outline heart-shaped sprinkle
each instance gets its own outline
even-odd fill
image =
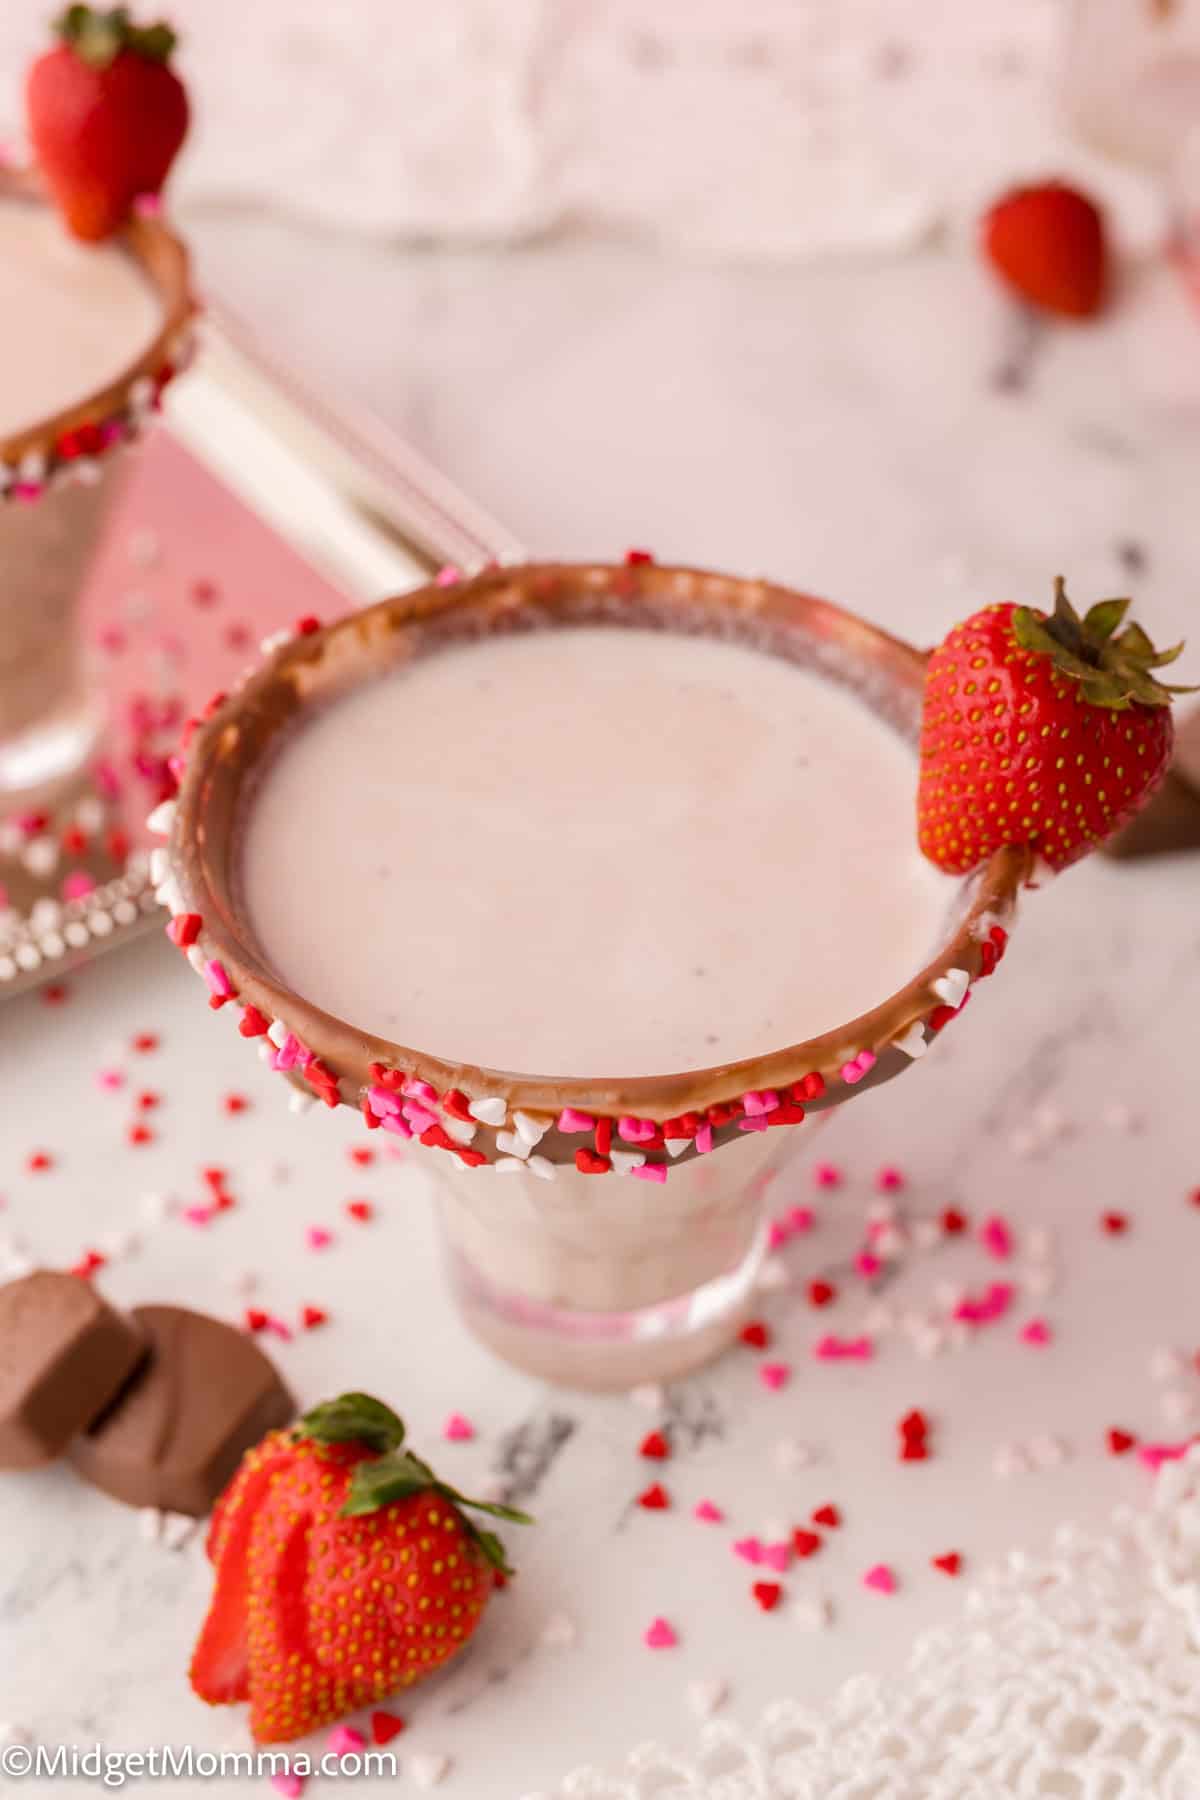
[[[1119,1212],[1112,1211],[1103,1213],[1101,1219],[1102,1227],[1105,1233],[1111,1235],[1122,1235],[1128,1230],[1129,1222],[1128,1216]]]
[[[256,1308],[247,1308],[243,1316],[244,1327],[252,1333],[259,1333],[267,1327],[269,1320],[269,1316],[266,1311]]]
[[[371,1713],[371,1730],[373,1742],[378,1746],[385,1745],[406,1729],[406,1722],[402,1717],[383,1710],[376,1710]]]
[[[630,1174],[643,1166],[646,1160],[645,1154],[641,1152],[620,1151],[615,1149],[609,1153],[609,1159],[613,1170],[619,1174],[625,1175]]]
[[[940,1555],[936,1555],[931,1558],[932,1566],[950,1576],[955,1577],[960,1573],[962,1562],[961,1554],[957,1552],[951,1552]]]
[[[657,1430],[648,1433],[639,1446],[639,1454],[644,1458],[655,1460],[667,1460],[671,1454],[671,1447],[669,1441],[663,1433]]]
[[[1044,1319],[1036,1318],[1029,1321],[1021,1328],[1020,1335],[1022,1341],[1031,1346],[1040,1347],[1050,1343],[1052,1333],[1048,1324]]]
[[[633,1178],[658,1183],[665,1183],[667,1176],[666,1164],[646,1162],[628,1171]]]
[[[770,1342],[770,1334],[769,1329],[763,1321],[752,1321],[743,1326],[739,1334],[741,1342],[755,1349],[766,1349]]]
[[[674,1158],[678,1157],[691,1147],[692,1142],[691,1138],[682,1138],[666,1137],[665,1146],[669,1154]]]
[[[351,1726],[340,1724],[331,1733],[326,1743],[329,1753],[339,1758],[348,1754],[357,1752],[365,1748],[366,1740],[362,1732]]]
[[[332,1234],[328,1229],[320,1226],[310,1226],[306,1232],[306,1241],[309,1248],[315,1251],[321,1250],[329,1246],[333,1241]]]
[[[558,1129],[565,1133],[591,1132],[595,1127],[595,1119],[591,1114],[569,1107],[562,1109],[558,1117]]]
[[[696,1504],[693,1510],[693,1516],[699,1521],[707,1523],[718,1523],[723,1521],[724,1517],[723,1511],[710,1500],[703,1499]]]
[[[694,1141],[697,1152],[703,1154],[711,1152],[713,1145],[713,1127],[707,1123],[697,1131]]]
[[[664,1649],[676,1646],[678,1642],[677,1634],[668,1621],[661,1617],[656,1617],[645,1631],[643,1641],[649,1649]]]
[[[792,1535],[792,1548],[795,1554],[802,1559],[806,1559],[816,1553],[822,1548],[823,1540],[819,1534],[801,1527],[796,1527]]]
[[[444,1422],[442,1436],[449,1441],[469,1441],[475,1437],[475,1429],[469,1420],[461,1413],[453,1412]]]
[[[762,1545],[761,1561],[767,1566],[780,1573],[786,1572],[790,1564],[792,1556],[792,1547],[787,1541]]]
[[[643,1491],[638,1497],[637,1504],[647,1510],[667,1510],[670,1506],[670,1496],[660,1483],[655,1483]]]
[[[495,1141],[497,1150],[504,1154],[515,1157],[523,1161],[529,1157],[532,1145],[517,1132],[501,1130],[496,1133]]]
[[[742,1560],[757,1566],[762,1560],[762,1546],[760,1540],[754,1537],[737,1540],[732,1544],[733,1553]]]
[[[764,1363],[759,1366],[758,1373],[761,1383],[770,1390],[777,1391],[786,1385],[791,1375],[791,1364],[779,1362]]]
[[[834,1285],[824,1280],[818,1279],[809,1282],[807,1296],[810,1305],[819,1308],[825,1307],[835,1301],[837,1296],[837,1291]]]
[[[361,1199],[348,1201],[345,1210],[350,1217],[361,1223],[369,1222],[373,1215],[373,1208],[371,1202]]]
[[[866,1571],[862,1578],[863,1586],[872,1591],[887,1595],[893,1594],[897,1587],[896,1576],[889,1566],[881,1563],[873,1566]]]
[[[960,1006],[970,984],[969,972],[960,968],[952,968],[932,983],[932,991],[946,1005],[954,1009]]]
[[[960,1235],[967,1230],[968,1221],[964,1213],[952,1207],[944,1210],[940,1217],[940,1224],[942,1232],[948,1236]]]
[[[843,1520],[839,1510],[834,1504],[826,1503],[814,1510],[811,1516],[813,1523],[831,1529],[839,1528]]]
[[[766,1612],[773,1611],[778,1605],[783,1595],[783,1590],[781,1584],[774,1582],[761,1581],[753,1584],[752,1589],[752,1595],[759,1607]]]
[[[581,1147],[575,1151],[575,1166],[581,1172],[587,1174],[599,1174],[609,1172],[613,1166],[609,1156],[599,1154],[587,1147]],[[640,1176],[644,1171],[640,1168],[629,1172]]]
[[[694,1680],[688,1684],[686,1695],[689,1708],[696,1717],[703,1720],[712,1717],[728,1698],[728,1684],[719,1678],[708,1680]]]
[[[298,1800],[303,1793],[306,1779],[298,1773],[289,1770],[276,1773],[270,1776],[270,1784],[277,1793],[284,1797],[284,1800]]]
[[[328,1314],[322,1309],[316,1306],[304,1305],[301,1314],[301,1323],[304,1329],[308,1330],[318,1328],[327,1322]]]
[[[524,1142],[532,1147],[537,1145],[549,1127],[549,1122],[539,1119],[526,1111],[518,1110],[512,1114],[512,1120],[515,1130]]]
[[[778,1093],[772,1090],[764,1091],[749,1091],[742,1096],[742,1105],[746,1114],[750,1116],[766,1115],[775,1110],[780,1104]]]
[[[617,1126],[618,1134],[624,1141],[636,1144],[648,1141],[656,1137],[657,1127],[653,1121],[645,1120],[630,1116],[623,1116],[618,1119]]]
[[[923,1025],[918,1020],[902,1036],[894,1040],[894,1047],[914,1061],[924,1055],[928,1046],[925,1038]]]
[[[1107,1445],[1110,1453],[1115,1456],[1124,1455],[1134,1448],[1137,1441],[1135,1435],[1120,1428],[1113,1427],[1108,1430],[1106,1436]]]
[[[438,1101],[438,1092],[429,1082],[413,1077],[403,1079],[400,1090],[405,1097],[417,1100],[427,1105],[436,1105]]]
[[[482,1123],[494,1126],[503,1126],[507,1117],[507,1103],[501,1096],[490,1096],[469,1101],[469,1111],[472,1117]]]

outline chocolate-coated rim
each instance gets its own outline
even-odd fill
[[[197,308],[190,288],[188,251],[159,218],[135,215],[105,245],[124,250],[139,266],[162,302],[162,321],[144,350],[112,381],[63,409],[0,439],[0,461],[16,465],[27,454],[52,448],[65,436],[90,424],[99,424],[125,409],[131,388],[142,378],[155,379],[174,358],[178,344]],[[37,171],[0,170],[0,201],[48,205]]]
[[[926,655],[828,602],[763,581],[659,565],[542,564],[490,569],[457,585],[431,585],[356,612],[323,630],[295,638],[219,707],[192,740],[171,829],[170,857],[184,909],[202,915],[204,955],[222,962],[240,1001],[284,1022],[338,1077],[343,1100],[358,1104],[374,1063],[402,1070],[438,1088],[505,1097],[510,1108],[553,1114],[565,1107],[602,1115],[663,1119],[716,1104],[748,1091],[784,1088],[812,1071],[835,1071],[864,1048],[879,1051],[881,1066],[864,1085],[894,1073],[881,1054],[940,1003],[932,985],[951,968],[980,973],[983,918],[1007,919],[1032,865],[1029,851],[1014,846],[997,852],[975,878],[965,910],[936,956],[902,989],[844,1026],[764,1055],[702,1069],[630,1078],[535,1076],[448,1060],[369,1034],[330,1014],[276,980],[238,908],[232,852],[240,792],[277,737],[313,699],[340,691],[363,674],[397,665],[439,641],[557,622],[615,622],[723,634],[762,645],[836,678],[849,665],[874,707],[911,739],[916,735]],[[840,1086],[824,1103],[849,1096]]]

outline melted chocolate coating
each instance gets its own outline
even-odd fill
[[[243,1454],[270,1431],[292,1421],[296,1404],[272,1362],[246,1334],[216,1319],[168,1304],[132,1308],[132,1317],[149,1342],[150,1354],[145,1366],[71,1449],[71,1459],[81,1477],[125,1504],[203,1517],[231,1478]]]

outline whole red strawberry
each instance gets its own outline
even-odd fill
[[[69,7],[54,24],[60,43],[33,63],[25,81],[29,136],[49,192],[72,234],[92,242],[111,236],[125,222],[138,196],[158,194],[187,132],[190,114],[186,91],[168,64],[176,39],[167,24],[140,27],[132,23],[125,6],[102,12],[80,3]]]
[[[1102,843],[1129,820],[1152,794],[1167,770],[1173,742],[1172,695],[1190,690],[1164,685],[1152,673],[1180,655],[1182,644],[1160,655],[1137,624],[1123,625],[1129,600],[1100,601],[1081,620],[1057,579],[1053,615],[1007,603],[987,607],[953,629],[928,660],[920,749],[918,836],[923,853],[947,872],[965,875],[1003,845],[1031,844],[1049,866],[1059,870]]]
[[[260,1744],[295,1739],[430,1675],[460,1650],[473,1634],[500,1576],[509,1572],[501,1542],[463,1516],[464,1506],[516,1522],[529,1522],[513,1509],[466,1500],[403,1446],[404,1426],[391,1410],[367,1395],[351,1394],[313,1409],[290,1431],[273,1432],[248,1454],[214,1511],[206,1549],[217,1574],[213,1598],[192,1658],[190,1677],[193,1690],[211,1705],[249,1701],[251,1731]]]
[[[982,221],[983,250],[993,267],[1022,300],[1043,310],[1074,318],[1086,318],[1098,313],[1104,302],[1108,281],[1108,255],[1103,217],[1089,197],[1057,181],[1012,190],[992,206]]]

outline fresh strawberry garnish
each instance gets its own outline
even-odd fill
[[[1030,844],[1050,867],[1060,870],[1110,837],[1140,809],[1167,772],[1174,737],[1169,703],[1175,694],[1192,690],[1162,684],[1153,672],[1174,661],[1183,645],[1159,654],[1138,624],[1124,624],[1129,600],[1100,601],[1081,620],[1057,579],[1053,615],[1008,603],[986,608],[952,630],[928,661],[920,749],[918,836],[923,854],[949,873],[967,874],[1003,845]]]
[[[522,1523],[526,1516],[506,1507],[465,1500],[404,1446],[404,1425],[390,1409],[365,1394],[351,1394],[312,1410],[292,1430],[272,1433],[246,1457],[214,1513],[207,1548],[215,1569],[215,1592],[191,1662],[191,1683],[198,1696],[215,1705],[249,1699],[251,1732],[260,1743],[291,1740],[410,1685],[444,1665],[472,1636],[500,1576],[510,1573],[500,1540],[465,1517],[463,1507]]]
[[[26,80],[26,105],[30,140],[47,187],[71,233],[90,242],[111,236],[127,219],[137,198],[159,193],[189,127],[189,106],[185,88],[168,65],[176,37],[168,25],[135,26],[125,6],[106,11],[75,3],[54,22],[59,44],[33,62]]]
[[[999,199],[985,215],[981,226],[984,254],[1002,279],[1023,301],[1042,310],[1074,318],[1092,317],[1104,304],[1108,278],[1108,255],[1103,217],[1090,198],[1058,181],[1019,188]]]

